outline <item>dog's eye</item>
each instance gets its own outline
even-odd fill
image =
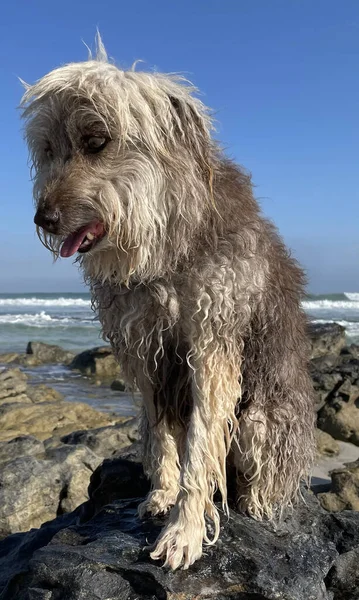
[[[102,150],[106,145],[108,140],[107,139],[103,137],[91,136],[92,137],[88,137],[85,141],[85,148],[87,152],[92,153],[96,153]]]

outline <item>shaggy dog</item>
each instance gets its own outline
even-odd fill
[[[214,544],[220,533],[220,518],[213,496],[219,490],[223,509],[227,513],[227,466],[231,465],[231,486],[235,486],[238,507],[256,518],[271,517],[275,508],[290,505],[298,494],[300,480],[306,476],[314,455],[312,387],[307,372],[306,320],[299,305],[303,287],[303,273],[288,254],[273,225],[262,217],[252,192],[250,176],[224,156],[211,135],[211,119],[207,108],[193,95],[194,89],[179,76],[121,70],[108,62],[101,40],[96,58],[58,68],[27,88],[22,103],[34,174],[35,222],[44,245],[56,256],[69,257],[79,252],[78,261],[91,288],[93,305],[129,384],[138,386],[143,396],[142,431],[145,467],[153,486],[139,513],[170,513],[151,554],[174,569],[182,565],[186,568],[202,555],[202,543]]]

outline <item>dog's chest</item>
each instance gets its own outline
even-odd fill
[[[109,339],[118,354],[125,352],[135,353],[138,357],[145,357],[150,354],[154,354],[162,349],[168,336],[173,336],[180,320],[181,308],[180,297],[172,284],[165,282],[158,282],[148,285],[140,284],[129,287],[123,286],[107,286],[96,291],[96,301],[104,336]]]

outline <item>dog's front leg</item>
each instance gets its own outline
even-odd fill
[[[143,445],[143,462],[146,473],[151,480],[152,489],[145,500],[139,506],[139,514],[142,518],[147,511],[153,515],[167,512],[175,503],[178,495],[180,474],[178,453],[176,439],[173,432],[167,423],[165,417],[160,420],[154,404],[152,387],[149,384],[142,386],[142,391],[144,406],[141,421],[141,434]]]
[[[223,508],[227,510],[226,467],[226,458],[236,425],[235,406],[240,395],[239,374],[240,365],[228,356],[218,355],[218,351],[193,362],[193,380],[192,385],[193,407],[187,434],[185,455],[181,467],[181,484],[176,504],[171,510],[168,523],[161,533],[151,554],[152,559],[165,558],[165,564],[176,570],[181,564],[186,569],[202,555],[202,541],[212,544],[218,539],[220,524],[219,515],[213,501],[214,492],[218,488],[222,496]],[[211,536],[207,535],[206,529],[205,514],[209,517],[213,524],[213,532]]]

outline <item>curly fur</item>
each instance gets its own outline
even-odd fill
[[[142,434],[144,446],[144,464],[152,482],[152,490],[139,512],[170,513],[153,551],[152,558],[162,558],[173,568],[189,566],[202,555],[202,542],[214,543],[219,535],[219,514],[213,499],[216,489],[221,493],[223,509],[227,511],[227,465],[235,467],[238,506],[257,518],[272,517],[274,508],[290,505],[297,496],[301,479],[307,476],[314,454],[312,389],[307,370],[306,320],[299,305],[304,283],[302,272],[287,252],[274,227],[261,214],[253,196],[250,176],[225,157],[211,137],[212,123],[208,109],[193,95],[195,89],[179,76],[121,70],[108,62],[101,41],[98,58],[57,68],[26,90],[22,104],[34,173],[34,194],[37,207],[49,206],[61,212],[61,223],[55,235],[40,229],[41,240],[57,256],[64,237],[95,218],[105,225],[106,237],[78,261],[91,288],[94,307],[102,324],[104,337],[110,341],[130,386],[137,385],[143,394]],[[83,135],[109,136],[110,142],[101,153],[90,157],[82,152]],[[210,532],[206,526],[205,515],[214,524]]]

